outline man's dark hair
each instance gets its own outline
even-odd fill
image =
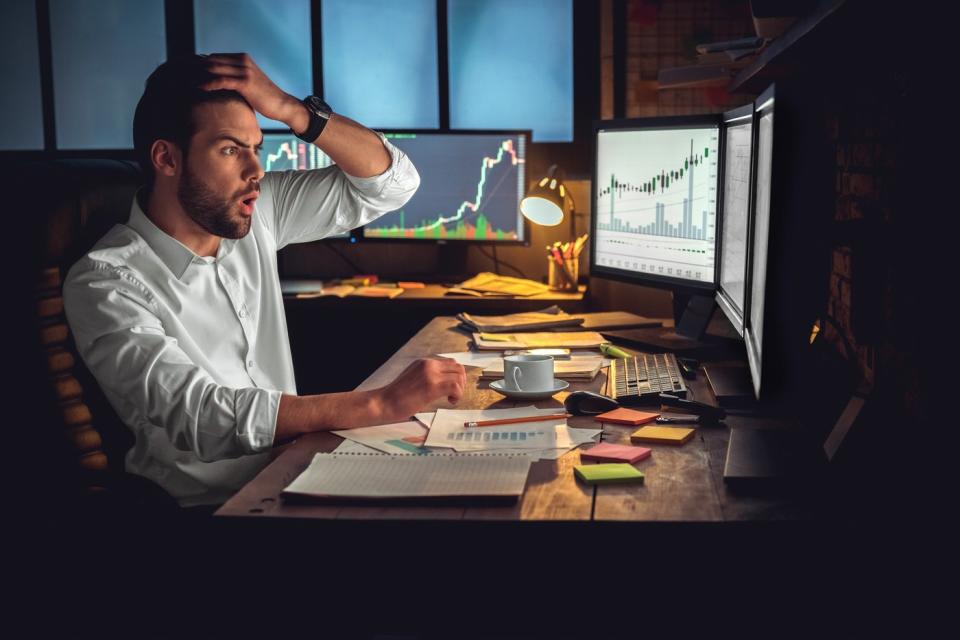
[[[159,139],[168,140],[177,144],[186,158],[191,138],[195,134],[194,108],[200,104],[239,101],[250,106],[240,93],[232,90],[205,91],[199,87],[212,77],[206,69],[203,56],[192,55],[168,60],[156,68],[146,80],[144,92],[137,105],[133,122],[133,133],[135,153],[142,169],[146,186],[151,189],[155,178],[150,152],[152,144]]]

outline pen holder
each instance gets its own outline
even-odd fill
[[[563,261],[563,268],[553,257],[548,257],[548,285],[551,290],[560,291],[569,291],[576,292],[578,289],[577,285],[579,273],[579,259],[575,257],[571,258],[565,258]]]

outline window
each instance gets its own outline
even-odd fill
[[[449,99],[451,128],[493,129],[532,128],[534,142],[569,142],[573,140],[573,15],[572,0],[448,0]]]
[[[322,7],[322,39],[324,96],[334,109],[369,126],[384,128],[437,128],[439,124],[436,0],[324,0]]]
[[[133,115],[147,77],[166,57],[164,10],[163,0],[142,0],[135,2],[120,0],[49,0],[57,147],[63,149],[80,149],[133,148],[132,125]]]
[[[246,52],[250,54],[258,66],[283,90],[299,98],[312,94],[311,18],[309,0],[194,0],[194,11],[196,52],[201,53],[229,53]],[[258,113],[258,120],[262,128],[287,129],[285,124],[265,118]]]
[[[0,122],[0,150],[41,150],[44,145],[36,13],[33,0],[10,0],[5,5],[4,21],[0,21],[0,59],[16,62],[4,65],[6,87],[0,94],[0,113],[4,114]]]

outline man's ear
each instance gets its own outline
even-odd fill
[[[159,139],[154,141],[151,147],[150,154],[155,173],[169,177],[174,177],[179,173],[182,167],[182,156],[181,151],[175,143],[165,140]]]

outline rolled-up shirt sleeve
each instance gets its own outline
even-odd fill
[[[307,171],[297,170],[266,173],[261,183],[261,196],[257,204],[263,223],[268,226],[277,242],[277,249],[296,242],[306,242],[345,232],[371,222],[385,213],[399,209],[413,196],[420,184],[419,174],[406,154],[386,140],[383,134],[378,134],[391,157],[391,166],[383,173],[377,176],[362,178],[348,175],[336,166]]]
[[[139,281],[122,267],[84,261],[83,269],[73,269],[63,286],[66,314],[79,354],[113,403],[130,403],[143,421],[136,427],[162,429],[177,449],[191,451],[205,463],[268,450],[273,444],[281,391],[258,388],[232,388],[219,384],[180,348],[176,339],[167,335],[159,318],[152,295]]]

